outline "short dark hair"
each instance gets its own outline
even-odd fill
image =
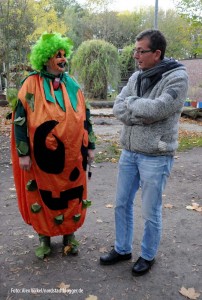
[[[137,35],[136,40],[137,41],[139,41],[145,38],[148,38],[150,42],[149,46],[151,50],[155,52],[157,50],[161,50],[161,57],[159,58],[163,59],[164,57],[167,44],[165,36],[158,30],[149,29],[149,30],[142,31],[142,32]]]

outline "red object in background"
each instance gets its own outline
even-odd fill
[[[197,107],[197,102],[196,101],[192,101],[191,104],[192,107]]]

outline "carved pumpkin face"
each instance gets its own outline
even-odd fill
[[[63,142],[58,139],[54,134],[53,136],[57,142],[57,147],[54,149],[49,149],[46,144],[46,139],[48,135],[55,126],[57,126],[58,122],[54,120],[50,120],[43,123],[37,128],[34,137],[34,154],[36,162],[39,168],[44,172],[48,174],[50,179],[51,174],[59,174],[63,172],[65,164],[65,151]],[[83,192],[84,188],[83,185],[79,185],[67,190],[59,191],[58,197],[54,197],[52,194],[52,191],[39,189],[40,194],[42,199],[44,203],[49,209],[54,210],[59,210],[63,209],[68,208],[68,201],[70,200],[79,199],[79,204],[82,200]],[[79,168],[74,166],[70,171],[69,178],[67,178],[71,183],[76,182],[80,175],[81,171]],[[80,150],[83,158],[82,163],[82,167],[83,171],[86,171],[87,159],[87,145],[82,144]],[[86,122],[84,122],[84,129],[85,127]]]
[[[48,72],[54,75],[59,75],[59,74],[64,72],[65,70],[66,63],[67,63],[65,51],[63,50],[59,50],[59,51],[55,53],[55,55],[51,58],[50,58],[46,64],[47,70]]]

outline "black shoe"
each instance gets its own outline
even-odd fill
[[[145,274],[150,270],[152,265],[154,264],[155,260],[156,259],[154,259],[150,261],[143,259],[145,258],[139,257],[138,259],[133,266],[132,270],[132,274],[135,276],[140,276]]]
[[[117,262],[131,259],[132,256],[131,253],[122,255],[118,253],[113,249],[108,253],[109,254],[100,257],[100,264],[103,265],[111,265],[117,263]]]

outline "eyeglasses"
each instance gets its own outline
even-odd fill
[[[141,55],[145,53],[152,52],[154,52],[150,49],[146,50],[143,50],[133,49],[133,54],[136,54]]]

